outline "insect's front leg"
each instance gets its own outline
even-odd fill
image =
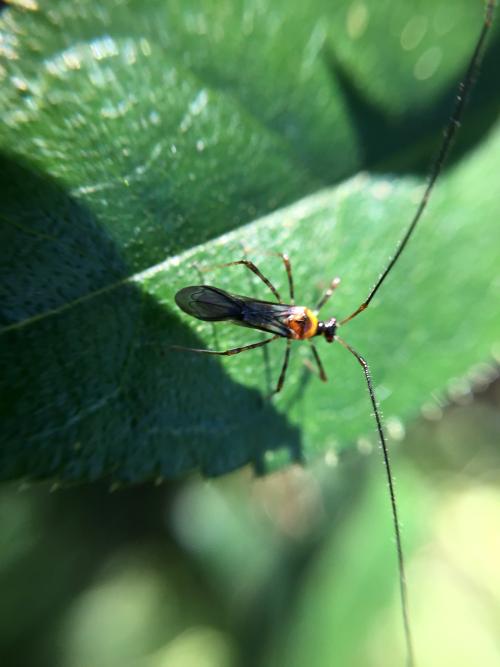
[[[314,313],[318,313],[332,295],[335,290],[339,285],[341,281],[339,277],[335,277],[332,281],[329,287],[325,292],[318,303],[316,307]]]

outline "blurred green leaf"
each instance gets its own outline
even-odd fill
[[[285,250],[291,255],[299,300],[312,305],[335,273],[345,280],[330,308],[344,316],[358,304],[380,272],[413,211],[419,190],[406,178],[359,176],[326,192],[319,189],[372,164],[410,164],[420,159],[442,113],[442,100],[465,65],[481,19],[465,0],[450,13],[446,2],[389,9],[394,3],[292,3],[277,2],[270,9],[255,2],[90,2],[46,2],[35,12],[11,8],[2,13],[2,116],[1,281],[2,477],[54,477],[81,480],[107,475],[122,481],[176,475],[198,466],[207,474],[220,474],[251,460],[262,468],[278,460],[304,459],[373,431],[363,381],[355,362],[335,346],[322,352],[332,383],[324,387],[299,363],[308,346],[296,350],[284,394],[271,403],[263,399],[278,370],[283,349],[269,349],[270,374],[259,352],[221,362],[167,349],[169,343],[213,346],[212,329],[180,314],[172,302],[175,290],[199,280],[194,264],[214,264],[241,257],[243,243],[266,274],[284,290],[282,266],[265,252]],[[499,166],[499,131],[485,132],[498,110],[498,89],[492,76],[471,113],[471,124],[483,130],[464,147],[464,163],[442,179],[421,230],[371,312],[350,325],[347,338],[372,361],[379,398],[394,432],[432,395],[491,355],[498,340],[498,251],[496,216],[500,199],[491,180]],[[213,282],[232,291],[268,296],[236,267],[213,274]],[[220,348],[260,337],[220,326],[216,340]],[[367,132],[375,139],[366,147]]]
[[[268,667],[284,664],[294,667],[307,663],[314,667],[321,667],[326,664],[353,667],[378,664],[377,657],[380,652],[387,662],[387,651],[379,651],[375,640],[380,624],[392,639],[391,664],[405,664],[405,655],[398,585],[394,575],[395,565],[393,531],[388,517],[387,492],[382,480],[381,466],[373,466],[374,460],[363,478],[363,486],[347,517],[334,515],[330,523],[330,533],[314,555],[297,590],[297,595],[284,627],[278,629],[278,639],[264,663]],[[405,540],[408,551],[422,540],[424,518],[433,514],[432,493],[409,465],[398,458],[398,482],[404,490],[401,507],[405,522]],[[393,608],[388,615],[389,601]]]

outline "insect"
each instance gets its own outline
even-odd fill
[[[270,337],[255,343],[222,351],[172,346],[178,349],[213,355],[231,356],[267,345],[281,338],[286,340],[284,360],[274,393],[280,392],[285,382],[292,341],[309,341],[321,380],[326,381],[326,374],[313,339],[323,336],[328,343],[338,342],[354,356],[362,368],[374,416],[388,483],[393,526],[395,534],[402,616],[407,654],[407,666],[413,667],[415,662],[408,606],[403,550],[394,483],[385,436],[373,386],[369,365],[363,357],[338,335],[338,330],[354,319],[367,308],[404,251],[428,203],[430,196],[450,150],[454,138],[461,121],[465,104],[474,82],[484,49],[487,35],[492,23],[496,0],[488,0],[481,30],[464,77],[459,87],[454,108],[437,156],[431,168],[429,179],[421,200],[407,228],[394,253],[366,298],[348,317],[338,320],[334,317],[326,320],[318,320],[319,311],[328,301],[340,283],[340,278],[334,278],[314,309],[295,305],[293,277],[290,260],[286,254],[279,254],[287,273],[290,298],[288,303],[284,303],[275,287],[251,260],[244,259],[219,265],[223,267],[242,265],[254,273],[272,293],[276,301],[265,301],[230,293],[217,287],[205,285],[187,286],[176,293],[175,299],[178,306],[186,313],[200,320],[212,322],[225,322],[270,333]]]

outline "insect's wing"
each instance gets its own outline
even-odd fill
[[[286,337],[290,337],[290,329],[288,323],[288,317],[293,313],[293,306],[250,299],[243,297],[238,297],[242,302],[242,317],[238,324]]]
[[[178,306],[186,313],[201,320],[208,321],[238,320],[241,316],[242,303],[238,298],[218,288],[204,285],[202,286],[189,286],[182,289],[176,293],[175,300]]]

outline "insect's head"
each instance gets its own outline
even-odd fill
[[[336,333],[337,325],[337,321],[334,317],[324,322],[318,322],[317,335],[324,335],[326,341],[330,343],[333,342]]]

